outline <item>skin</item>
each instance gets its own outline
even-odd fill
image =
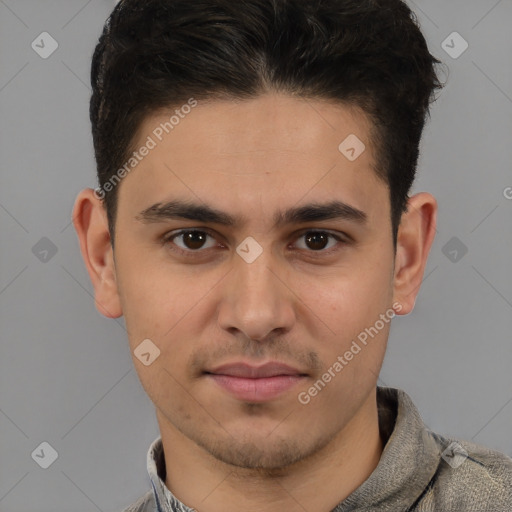
[[[353,340],[395,304],[396,314],[407,314],[413,309],[435,232],[437,205],[431,194],[419,193],[410,198],[408,211],[402,216],[396,251],[393,247],[388,186],[374,173],[375,155],[369,139],[369,122],[361,111],[338,104],[271,93],[250,100],[201,102],[120,182],[115,246],[112,250],[105,210],[90,188],[80,192],[72,214],[83,257],[95,291],[96,309],[111,319],[124,315],[134,364],[141,382],[155,406],[166,458],[166,485],[182,502],[202,512],[252,510],[330,511],[366,480],[378,464],[383,448],[378,426],[376,387],[389,333],[389,323],[319,392],[305,405],[298,401],[298,393],[307,391],[350,347]],[[239,360],[258,366],[270,360],[287,363],[305,374],[292,388],[272,399],[256,403],[234,397],[201,371]],[[173,198],[203,202],[231,214],[247,216],[246,224],[233,227],[177,219],[148,224],[136,219],[141,210]],[[367,223],[335,219],[272,228],[274,212],[315,201],[324,202],[338,199],[366,213]],[[148,116],[137,135],[135,147],[140,147],[155,128],[172,115],[173,109]],[[349,134],[356,134],[367,149],[352,163],[337,148]],[[188,244],[183,236],[162,244],[163,235],[189,228],[210,230],[203,243]],[[132,353],[148,337],[160,349],[160,356],[147,367]],[[264,251],[253,263],[247,263],[235,250],[250,235]],[[340,242],[331,237],[308,243],[307,229],[348,236]],[[186,256],[173,251],[172,247],[190,252]]]

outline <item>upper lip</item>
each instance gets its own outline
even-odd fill
[[[206,371],[206,373],[245,378],[261,378],[278,376],[283,375],[304,375],[304,373],[297,369],[285,364],[277,362],[269,362],[260,366],[253,366],[246,363],[231,363],[222,365],[211,370]]]

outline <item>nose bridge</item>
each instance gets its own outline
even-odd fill
[[[237,249],[237,256],[238,260],[235,264],[234,279],[236,289],[239,291],[239,300],[244,300],[258,303],[264,300],[273,302],[276,293],[281,293],[279,289],[281,285],[274,275],[276,266],[270,245],[264,245],[257,242],[252,238],[243,242]]]

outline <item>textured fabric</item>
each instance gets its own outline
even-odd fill
[[[377,396],[380,433],[386,443],[378,465],[369,477],[331,512],[512,512],[512,459],[500,453],[469,442],[440,436],[427,429],[410,397],[401,389],[377,387]],[[160,436],[151,444],[147,457],[147,468],[152,487],[141,499],[123,512],[191,512],[195,511],[179,501],[165,486],[166,470],[162,444]]]

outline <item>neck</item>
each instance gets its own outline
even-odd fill
[[[353,419],[321,450],[306,459],[272,474],[250,469],[234,467],[218,460],[184,436],[157,412],[166,462],[166,485],[177,498],[188,506],[202,512],[230,512],[259,509],[271,512],[286,510],[301,512],[305,510],[330,511],[346,498],[366,480],[377,466],[383,450],[383,443],[380,435],[376,399],[376,390],[374,390]]]

